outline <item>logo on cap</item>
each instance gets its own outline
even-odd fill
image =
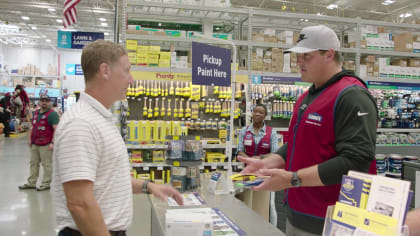
[[[304,36],[306,35],[304,34],[300,34],[299,36],[299,40],[298,38],[297,43],[298,43],[303,40],[308,38]]]

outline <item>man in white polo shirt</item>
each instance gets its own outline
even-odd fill
[[[180,204],[182,204],[182,197],[172,186],[154,184],[149,182],[131,178],[127,150],[124,142],[112,119],[112,113],[108,110],[116,101],[124,99],[128,87],[133,81],[130,71],[130,63],[126,52],[123,47],[108,41],[98,40],[86,46],[83,50],[81,60],[85,78],[86,89],[80,96],[79,102],[63,115],[55,134],[55,147],[53,157],[53,178],[52,191],[56,209],[57,226],[60,230],[59,236],[78,235],[105,236],[124,235],[132,220],[132,193],[149,192],[163,200],[172,197]]]

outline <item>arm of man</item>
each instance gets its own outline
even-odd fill
[[[368,95],[367,91],[362,88],[356,87],[352,87],[344,92],[336,104],[335,119],[336,123],[335,127],[336,143],[335,142],[337,155],[325,162],[306,168],[297,171],[298,176],[301,180],[301,186],[320,186],[337,184],[341,183],[342,176],[346,174],[350,170],[354,170],[362,172],[368,172],[371,163],[374,159],[376,138],[376,125],[377,113],[376,106],[372,97]],[[262,184],[255,188],[255,190],[264,190],[279,191],[283,189],[291,187],[292,172],[283,170],[262,170],[260,174],[273,176]]]
[[[407,226],[408,224],[410,236],[411,235],[420,235],[420,223],[419,225],[420,219],[420,207],[409,212],[407,215],[406,221],[405,222]]]
[[[183,198],[181,194],[174,188],[171,186],[167,185],[157,184],[150,182],[147,184],[147,188],[149,192],[158,198],[164,201],[168,201],[168,197],[172,197],[179,205],[183,205]],[[143,180],[131,178],[132,186],[133,194],[142,193],[143,186],[144,182]]]
[[[63,184],[64,191],[66,198],[67,206],[72,216],[82,235],[96,236],[109,235],[109,233],[107,229],[99,206],[97,203],[93,193],[93,182],[85,180],[81,180],[77,181],[73,181],[67,182]]]
[[[51,150],[53,149],[54,137],[56,128],[59,122],[59,117],[57,113],[56,112],[52,112],[48,117],[48,122],[52,127],[54,131],[53,133],[53,137],[51,142],[49,146],[50,151]]]

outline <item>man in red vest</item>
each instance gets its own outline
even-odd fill
[[[32,128],[29,137],[29,144],[31,148],[30,175],[28,179],[28,183],[19,186],[20,190],[29,189],[36,189],[40,191],[48,190],[50,188],[52,169],[52,156],[54,131],[59,121],[58,114],[54,110],[50,108],[50,99],[48,95],[41,95],[40,100],[40,109],[35,112],[32,121]],[[36,185],[39,174],[40,163],[42,163],[44,173],[41,185],[37,189]]]
[[[338,198],[342,176],[350,170],[354,170],[376,174],[376,166],[374,161],[376,137],[377,109],[375,101],[367,89],[366,83],[351,72],[343,70],[341,65],[340,42],[333,30],[323,25],[317,25],[303,28],[296,46],[286,51],[297,53],[297,60],[303,81],[313,83],[312,87],[297,100],[289,127],[289,140],[275,153],[269,154],[267,158],[262,160],[238,157],[241,161],[248,164],[243,173],[257,173],[272,176],[253,190],[279,191],[285,189],[285,199],[287,214],[286,231],[287,235],[318,235],[322,233],[327,207],[335,204]]]

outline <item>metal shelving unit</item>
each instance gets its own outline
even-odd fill
[[[378,132],[384,133],[387,132],[404,133],[420,133],[420,129],[405,129],[389,128],[378,128],[377,131]]]
[[[132,145],[128,144],[127,147],[127,149],[132,150],[138,149],[143,150],[148,150],[163,149],[167,149],[168,147],[168,145]],[[226,149],[226,144],[204,144],[202,145],[203,149]],[[237,148],[237,145],[232,145],[232,148]]]
[[[400,78],[382,77],[369,77],[365,78],[366,81],[381,82],[389,82],[406,83],[415,83],[420,85],[420,80],[418,79],[414,79]]]
[[[131,163],[131,167],[137,167],[135,168],[142,167],[169,167],[173,166],[165,163]],[[201,166],[204,167],[213,167],[218,168],[216,167],[222,166],[227,168],[227,162],[203,162]],[[244,166],[244,164],[240,162],[234,162],[233,161],[232,166]]]
[[[392,31],[398,29],[403,29],[409,31],[416,32],[420,31],[420,25],[396,23],[368,20],[327,16],[319,16],[311,14],[293,13],[247,8],[228,8],[175,4],[168,4],[153,2],[147,2],[140,0],[126,0],[122,2],[126,8],[123,15],[123,22],[127,22],[126,17],[135,20],[147,20],[151,21],[156,20],[168,22],[176,22],[190,24],[202,24],[208,20],[216,24],[229,22],[239,30],[239,39],[245,38],[248,40],[232,40],[238,46],[247,46],[248,53],[247,64],[248,70],[239,72],[237,74],[248,75],[248,84],[252,84],[252,76],[288,77],[299,78],[301,74],[295,73],[279,73],[252,71],[252,54],[253,48],[259,47],[266,48],[274,47],[279,48],[290,48],[292,45],[278,43],[260,42],[256,42],[252,41],[252,32],[258,28],[267,27],[276,29],[291,30],[297,31],[306,26],[318,23],[325,24],[333,28],[343,40],[346,31],[351,31],[358,32],[361,36],[361,28],[365,25],[369,25],[389,27]],[[397,57],[413,57],[420,58],[420,53],[411,53],[391,51],[383,51],[363,49],[360,48],[360,36],[356,41],[356,48],[342,48],[340,52],[354,56],[356,67],[356,74],[359,74],[361,55],[369,54],[373,55]],[[163,36],[152,36],[146,35],[126,34],[126,28],[122,27],[122,41],[125,45],[125,39],[135,39],[139,40],[169,42],[189,43],[194,39],[188,38],[179,38]],[[147,71],[166,72],[191,73],[191,69],[157,68],[140,67],[134,66],[133,71]],[[366,81],[388,82],[411,83],[420,84],[420,80],[410,79],[386,78],[365,78]],[[378,129],[378,132],[418,132],[418,130],[396,129]],[[247,104],[250,104],[251,86],[247,86],[246,93]],[[246,106],[247,121],[245,125],[249,125],[250,106]],[[201,42],[213,44],[218,44],[217,42],[206,40],[200,40]],[[287,128],[275,128],[274,131],[287,131]],[[303,22],[299,19],[308,19],[309,22]]]

